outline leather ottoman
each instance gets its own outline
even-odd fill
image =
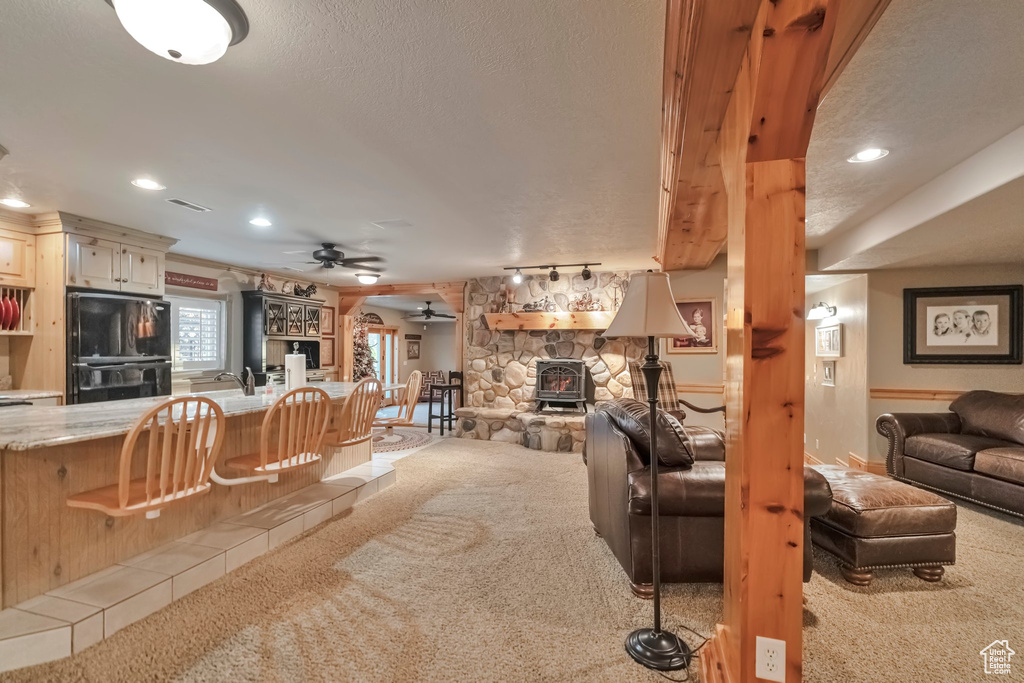
[[[811,466],[828,481],[833,493],[831,508],[825,515],[810,519],[812,543],[840,558],[843,576],[851,583],[863,586],[870,584],[875,569],[910,567],[919,578],[928,581],[939,581],[944,573],[943,565],[955,564],[956,505],[938,495],[881,475],[833,465]]]

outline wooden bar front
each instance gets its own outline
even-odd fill
[[[229,487],[216,485],[207,493],[164,508],[158,518],[148,520],[142,515],[114,519],[98,512],[69,508],[64,501],[69,495],[115,484],[124,435],[22,451],[5,449],[0,456],[0,576],[2,583],[2,606],[6,608],[157,547],[291,493],[370,460],[372,448],[371,442],[340,449],[326,448],[324,461],[295,472],[282,474],[278,483],[256,483]],[[227,432],[216,470],[224,477],[243,475],[223,467],[224,460],[259,449],[259,434],[265,411],[226,418]]]

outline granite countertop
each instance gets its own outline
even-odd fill
[[[14,406],[0,409],[0,449],[28,450],[126,434],[145,411],[169,398],[157,397],[65,406]],[[274,395],[266,395],[258,387],[256,396],[244,396],[240,389],[206,392],[200,395],[210,398],[220,405],[226,417],[265,411],[283,392],[283,388],[276,388]],[[325,390],[334,400],[348,396],[354,387],[355,383],[326,382],[310,385]],[[400,388],[405,385],[385,385],[385,390]]]
[[[23,389],[20,390],[10,389],[8,390],[0,390],[0,400],[28,400],[50,398],[63,396],[61,391]]]

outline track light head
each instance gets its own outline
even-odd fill
[[[583,270],[581,272],[581,276],[584,281],[589,281],[592,277],[592,272],[588,266],[584,266]]]
[[[549,277],[550,281],[555,282],[553,281],[558,281],[560,277],[560,275],[556,269],[554,268],[553,267],[549,274]]]
[[[513,283],[517,284],[521,284],[523,280],[523,276],[521,270],[517,268],[512,278]]]

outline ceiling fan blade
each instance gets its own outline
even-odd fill
[[[350,257],[338,260],[337,262],[343,265],[350,263],[366,263],[379,262],[383,261],[382,257],[376,256],[366,256],[364,257]]]
[[[433,317],[445,318],[452,319],[456,319],[457,316],[448,314],[440,313],[435,313]]]
[[[338,262],[334,262],[341,267],[351,269],[365,271],[371,273],[378,273],[382,272],[380,268],[361,264],[357,264]]]

